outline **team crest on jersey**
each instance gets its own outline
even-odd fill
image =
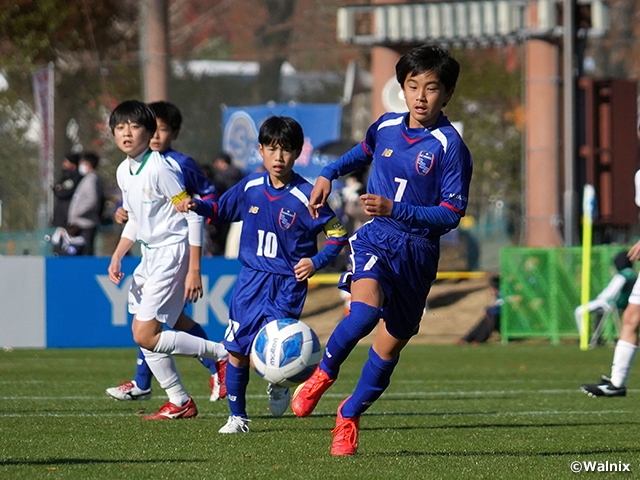
[[[296,218],[296,213],[288,209],[282,208],[279,214],[279,224],[282,229],[286,230],[290,228],[293,224]]]
[[[432,167],[434,162],[434,157],[433,153],[426,151],[420,151],[416,159],[416,170],[419,175],[424,176],[428,174]]]

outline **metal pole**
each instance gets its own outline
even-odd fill
[[[575,188],[574,184],[576,151],[575,138],[575,85],[574,62],[575,38],[575,0],[563,0],[563,81],[564,85],[563,92],[564,122],[564,170],[565,182],[564,205],[564,246],[572,246],[574,241],[575,207]]]

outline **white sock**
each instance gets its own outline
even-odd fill
[[[169,401],[175,405],[182,406],[188,401],[189,397],[183,386],[173,358],[169,355],[142,349],[149,368],[162,388],[166,391],[169,397]]]
[[[636,345],[622,340],[619,340],[616,345],[611,372],[611,383],[618,388],[625,387],[629,371],[631,366],[636,352],[638,348]]]
[[[212,359],[217,361],[226,358],[227,352],[222,344],[191,335],[185,332],[165,330],[160,333],[160,338],[153,352],[196,357],[203,357]]]

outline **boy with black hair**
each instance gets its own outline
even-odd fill
[[[193,210],[217,223],[242,221],[239,257],[242,267],[235,284],[230,310],[229,326],[225,335],[225,345],[229,351],[226,381],[231,414],[219,433],[245,433],[249,431],[246,403],[246,391],[250,373],[249,358],[253,340],[262,326],[275,319],[300,317],[307,293],[307,279],[334,259],[346,243],[346,231],[329,206],[320,208],[314,220],[308,213],[309,195],[313,186],[292,170],[304,144],[304,134],[298,122],[288,117],[269,117],[260,128],[258,150],[264,161],[265,172],[253,173],[222,195],[219,202],[211,203],[187,198],[176,205],[179,211]],[[271,414],[281,416],[289,406],[290,389],[269,384]],[[317,237],[322,230],[327,237],[324,248],[318,254]]]
[[[294,392],[291,406],[295,415],[302,417],[310,415],[323,394],[337,379],[340,367],[357,343],[377,326],[375,338],[355,391],[339,405],[331,450],[333,456],[353,455],[357,451],[360,416],[379,398],[388,386],[402,349],[418,331],[428,293],[437,273],[440,237],[458,225],[467,207],[472,168],[472,158],[462,139],[441,110],[453,96],[460,68],[458,62],[445,50],[436,46],[425,45],[411,50],[396,63],[396,77],[404,93],[408,113],[384,113],[368,130],[364,141],[321,171],[310,197],[310,214],[315,217],[328,199],[332,180],[371,164],[366,194],[361,196],[366,214],[372,218],[350,238],[352,270],[343,276],[341,287],[350,289],[352,299],[349,313],[337,326],[328,341],[321,363],[312,376]]]
[[[195,404],[184,388],[171,355],[179,355],[209,358],[217,362],[227,357],[227,353],[222,345],[184,332],[163,329],[163,324],[173,329],[181,314],[186,300],[195,301],[203,295],[199,269],[191,275],[187,275],[194,261],[199,266],[201,250],[201,222],[195,215],[176,212],[174,205],[188,197],[180,169],[176,162],[148,148],[157,126],[155,114],[146,104],[138,101],[127,101],[118,105],[110,115],[109,124],[118,148],[128,156],[118,167],[116,173],[118,184],[122,192],[123,207],[128,214],[128,219],[108,268],[109,280],[118,285],[124,276],[121,270],[121,261],[136,241],[141,242],[142,260],[135,270],[129,293],[129,312],[134,315],[132,326],[134,340],[141,347],[148,366],[170,399],[157,413],[143,417],[144,421],[195,417],[198,412]]]
[[[206,200],[211,200],[217,198],[216,189],[191,157],[175,150],[171,146],[172,142],[178,138],[182,122],[182,116],[178,107],[168,102],[160,101],[148,104],[156,117],[157,128],[150,142],[150,148],[161,153],[166,158],[176,162],[179,167],[187,193],[191,196],[197,195]],[[135,400],[149,400],[152,395],[151,383],[152,379],[152,374],[146,362],[144,354],[140,348],[138,355],[135,378],[117,387],[111,387],[106,390],[107,394],[115,399],[124,401]],[[216,401],[226,396],[226,389],[224,379],[226,368],[226,359],[216,362],[206,358],[200,358],[201,363],[210,371],[209,383],[210,389],[210,401]],[[173,328],[201,338],[209,339],[203,328],[183,311]],[[199,277],[200,273],[200,260],[192,256],[192,265],[187,275]],[[119,223],[125,223],[129,217],[126,211],[121,205],[116,211],[114,218]],[[201,230],[194,234],[202,236],[202,223],[200,218],[200,223],[194,223],[193,227]]]

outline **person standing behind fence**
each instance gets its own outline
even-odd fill
[[[99,163],[99,158],[94,152],[86,152],[81,155],[78,165],[79,173],[83,176],[71,200],[68,217],[68,230],[71,236],[79,235],[86,241],[80,252],[84,255],[94,255],[96,234],[101,221],[101,216],[104,203],[103,185],[96,171]]]

